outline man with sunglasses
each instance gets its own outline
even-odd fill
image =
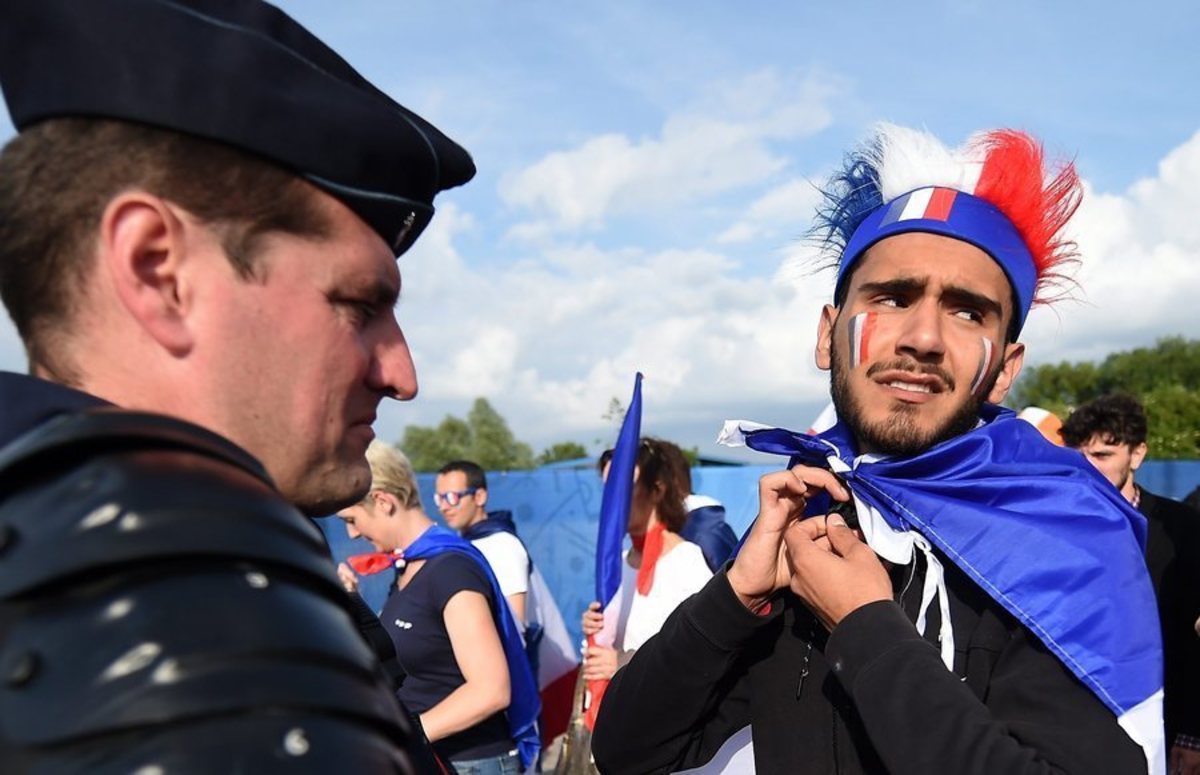
[[[380,663],[358,632],[318,529],[304,516],[325,515],[362,498],[371,480],[365,454],[381,399],[411,400],[418,391],[414,366],[393,309],[402,286],[397,260],[430,221],[435,194],[471,179],[475,168],[466,150],[372,85],[331,49],[277,8],[255,0],[43,0],[0,3],[0,86],[18,134],[0,153],[0,294],[27,351],[30,375],[0,374],[0,756],[4,772],[414,772],[421,738],[401,713]]]
[[[601,772],[912,773],[1160,773],[1164,770],[1161,649],[1152,588],[1141,553],[1146,521],[1076,453],[1047,442],[1034,427],[999,406],[1023,365],[1024,345],[1017,342],[1028,312],[1075,254],[1061,232],[1078,205],[1081,187],[1071,164],[1048,173],[1038,142],[1009,129],[982,133],[953,150],[925,132],[885,125],[833,175],[816,227],[838,274],[832,300],[819,317],[815,360],[829,372],[838,422],[816,436],[741,422],[726,424],[727,439],[789,458],[789,468],[760,479],[758,517],[730,565],[680,607],[614,678],[602,699],[592,749]]]
[[[482,468],[472,461],[456,460],[443,465],[435,479],[435,503],[447,525],[467,538],[487,559],[512,610],[514,618],[523,632],[526,628],[527,603],[530,583],[531,563],[528,552],[518,537],[509,511],[487,512],[488,494],[486,475]]]

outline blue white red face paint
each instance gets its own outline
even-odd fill
[[[849,367],[852,371],[869,360],[871,342],[877,322],[877,312],[863,312],[854,316],[849,323],[848,330],[850,349]],[[975,395],[982,387],[993,366],[994,346],[988,337],[980,337],[981,347],[977,367],[971,383],[971,393]]]
[[[992,365],[993,347],[992,341],[986,337],[981,337],[982,347],[979,362],[976,373],[972,381],[971,388],[971,393],[974,395],[983,385],[990,370]]]
[[[849,325],[850,351],[850,369],[855,369],[861,364],[868,360],[870,342],[876,324],[877,312],[862,312],[852,318]]]

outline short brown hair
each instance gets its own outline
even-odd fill
[[[1126,445],[1132,449],[1147,441],[1147,420],[1144,409],[1138,400],[1126,394],[1108,394],[1094,399],[1076,408],[1062,425],[1061,434],[1067,447],[1078,448],[1086,444],[1094,437],[1098,436],[1100,441],[1106,444]]]
[[[48,336],[69,326],[70,301],[83,282],[96,229],[108,201],[125,190],[140,189],[173,202],[217,230],[229,260],[243,280],[255,277],[254,259],[260,238],[273,231],[316,237],[328,235],[328,221],[310,187],[297,176],[261,158],[214,141],[134,123],[89,118],[57,118],[27,128],[0,151],[0,294],[26,347],[31,363],[53,364]]]

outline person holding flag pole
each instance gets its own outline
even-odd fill
[[[604,625],[600,630],[586,635],[584,676],[586,680],[586,651],[598,645],[611,647],[615,639],[617,610],[611,605],[620,587],[621,577],[621,553],[633,495],[634,477],[640,433],[642,409],[641,387],[643,376],[640,372],[636,374],[632,397],[623,421],[604,482],[599,521],[595,571],[595,590],[600,612],[604,618]],[[598,678],[586,681],[584,700],[584,714],[588,729],[593,731],[597,714],[609,680]]]
[[[641,402],[640,373],[635,380],[634,396],[605,472],[597,553],[597,599],[582,616],[582,629],[588,637],[582,674],[589,684],[586,720],[592,728],[608,681],[623,663],[656,632],[678,604],[705,585],[712,575],[700,547],[678,535],[687,518],[681,482],[675,471],[669,442],[639,436]],[[621,551],[627,533],[633,546],[628,552]]]

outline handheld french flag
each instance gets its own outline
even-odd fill
[[[635,468],[639,445],[642,408],[641,393],[642,373],[637,373],[632,397],[621,426],[602,493],[596,559],[596,600],[600,602],[605,624],[600,632],[588,638],[589,645],[614,646],[617,614],[620,608],[620,601],[615,599],[621,586],[624,537],[627,529],[632,500]],[[589,730],[593,729],[603,694],[608,684],[607,680],[588,681],[586,698],[585,720]]]

